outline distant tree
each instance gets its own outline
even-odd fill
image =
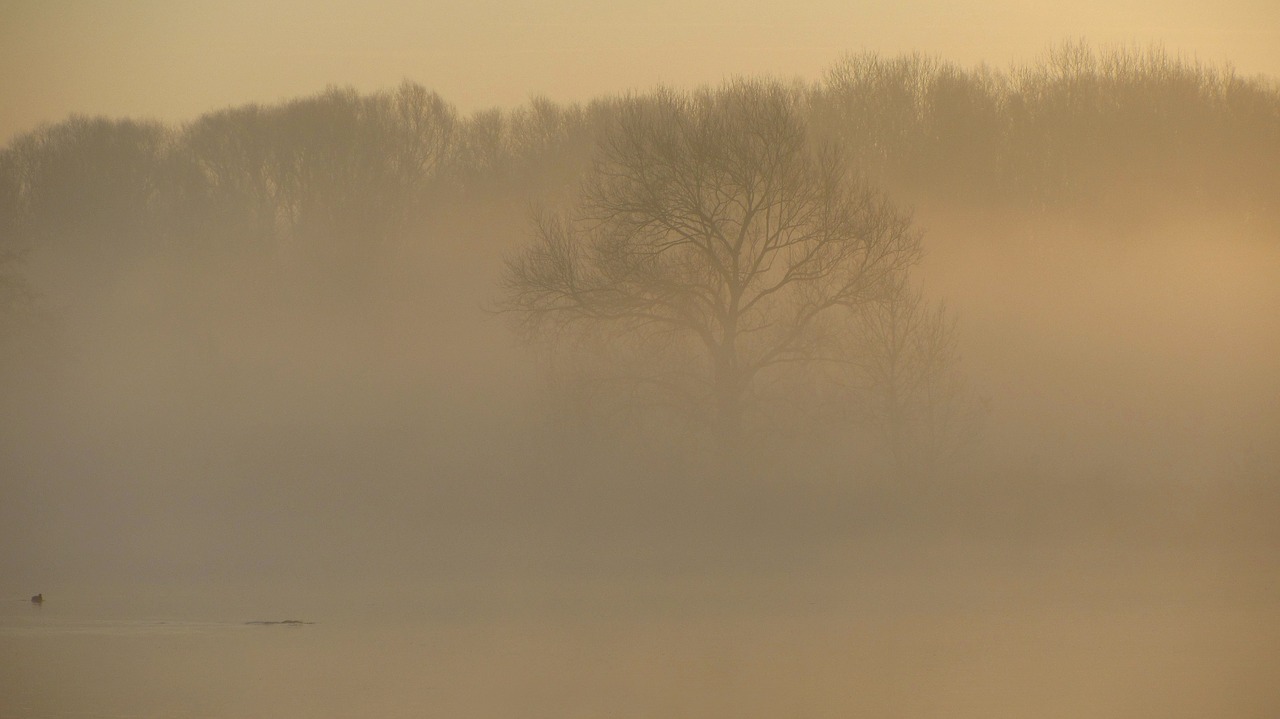
[[[18,340],[31,326],[36,318],[35,295],[22,271],[22,258],[30,248],[30,232],[31,218],[28,204],[29,198],[24,189],[26,181],[22,157],[11,149],[0,150],[0,370],[5,368]]]
[[[811,108],[811,123],[817,132],[837,139],[855,164],[879,183],[893,186],[910,185],[925,167],[933,144],[926,126],[929,92],[940,71],[940,61],[918,54],[887,58],[869,53],[846,56],[828,69],[822,82],[815,90]]]
[[[46,246],[92,258],[100,269],[155,250],[158,237],[154,221],[153,206],[157,191],[157,171],[171,136],[161,124],[73,116],[60,124],[44,126],[16,138],[7,149],[9,172],[13,172],[13,200],[5,202],[14,207],[13,227],[18,233],[15,241],[27,247]]]
[[[977,436],[981,417],[981,406],[969,390],[959,362],[957,325],[942,304],[932,305],[902,277],[879,298],[854,309],[852,316],[854,327],[848,349],[849,370],[837,375],[849,392],[846,401],[858,423],[871,429],[879,438],[897,475],[929,470],[967,448]]]
[[[281,221],[283,198],[277,163],[278,112],[252,104],[207,114],[184,127],[167,166],[166,200],[170,236],[175,238],[174,245],[205,253],[256,253],[267,266],[282,254]]]
[[[421,204],[426,187],[450,153],[455,120],[452,109],[433,93],[409,82],[394,92],[363,96],[350,89],[332,89],[320,95],[290,103],[276,111],[271,182],[281,224],[289,240],[304,249],[304,256],[320,268],[322,275],[354,276],[369,270],[369,265],[401,239]]]
[[[813,146],[806,132],[797,95],[772,83],[737,82],[722,89],[691,94],[667,92],[622,106],[574,210],[544,213],[534,224],[534,244],[507,261],[501,305],[529,337],[575,334],[602,338],[627,352],[611,380],[625,384],[629,392],[708,420],[723,448],[737,448],[754,414],[768,414],[766,388],[780,388],[786,377],[814,364],[847,361],[833,351],[847,345],[847,311],[886,300],[922,253],[909,217],[852,175],[838,151]]]
[[[407,81],[394,90],[368,95],[337,88],[275,107],[248,105],[205,115],[182,129],[171,155],[166,196],[172,233],[191,245],[257,255],[264,266],[293,271],[322,287],[364,286],[380,261],[408,242],[430,213],[426,208],[445,168],[453,162],[456,117],[453,109],[436,94]]]
[[[73,307],[96,314],[128,293],[120,278],[146,271],[169,249],[158,209],[164,192],[163,169],[174,134],[160,123],[73,115],[60,123],[43,125],[14,139],[0,154],[0,321],[15,353],[49,352],[64,328],[64,320]],[[38,284],[25,272],[27,259],[44,267]]]

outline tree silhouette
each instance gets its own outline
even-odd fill
[[[507,262],[502,305],[528,337],[578,331],[624,346],[630,359],[612,379],[649,398],[707,420],[724,448],[736,449],[748,429],[753,409],[768,414],[763,388],[786,386],[775,380],[815,363],[845,361],[836,351],[853,328],[847,310],[884,299],[920,256],[919,236],[906,215],[852,175],[838,151],[814,147],[806,135],[800,97],[779,85],[739,81],[722,89],[688,94],[668,92],[623,106],[572,211],[543,213],[534,224],[535,243]]]
[[[960,367],[955,320],[942,304],[930,305],[919,290],[912,287],[903,278],[881,297],[856,309],[853,314],[855,329],[847,353],[851,370],[838,376],[849,391],[845,401],[853,406],[855,418],[878,435],[897,476],[928,470],[969,446],[979,429],[982,410],[976,398],[969,391]]]

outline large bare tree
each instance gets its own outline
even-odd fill
[[[849,343],[838,336],[857,330],[848,311],[884,299],[920,257],[920,243],[909,217],[852,175],[838,151],[814,146],[805,132],[801,94],[776,84],[741,81],[718,89],[690,93],[668,92],[624,103],[583,185],[579,205],[569,210],[543,213],[534,224],[534,243],[507,262],[502,305],[531,336],[579,331],[626,349],[615,380],[707,419],[726,446],[737,445],[769,389],[808,364],[844,361],[835,353]]]

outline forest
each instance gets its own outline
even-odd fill
[[[338,87],[277,104],[227,107],[174,126],[133,118],[72,117],[18,135],[0,153],[3,278],[4,530],[7,540],[47,531],[59,539],[2,560],[6,571],[57,563],[108,576],[265,578],[278,570],[408,576],[504,571],[603,573],[714,571],[746,562],[778,565],[869,534],[1182,540],[1198,547],[1243,540],[1246,558],[1275,545],[1280,389],[1273,362],[1280,345],[1280,89],[1273,78],[1251,78],[1152,48],[1099,49],[1068,42],[1027,66],[966,68],[925,55],[849,55],[812,82],[752,78],[694,91],[655,88],[567,106],[536,96],[520,107],[463,114],[416,81],[370,95]],[[714,336],[704,357],[682,306],[708,271],[679,258],[659,265],[608,253],[669,218],[664,210],[640,220],[628,197],[656,202],[698,173],[732,172],[758,159],[808,189],[778,199],[827,218],[786,232],[858,240],[863,273],[835,290],[814,280],[788,295],[769,288],[735,328],[767,336],[792,305],[828,291],[841,318],[801,321],[755,354],[714,355],[735,340]],[[736,464],[729,470],[708,451],[731,424]],[[312,553],[318,535],[351,539]],[[829,219],[833,207],[855,207],[843,221]],[[719,218],[746,233],[748,219]]]

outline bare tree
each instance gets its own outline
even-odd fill
[[[980,406],[968,388],[960,368],[955,321],[942,304],[932,305],[902,277],[889,286],[883,296],[856,309],[853,316],[854,330],[847,353],[851,370],[840,375],[849,391],[845,404],[853,410],[855,420],[877,433],[898,476],[913,472],[931,470],[936,464],[960,452],[973,441],[979,428]]]
[[[626,348],[634,361],[614,380],[709,421],[725,448],[735,447],[744,435],[752,410],[764,408],[762,388],[777,386],[768,378],[814,363],[843,361],[832,332],[848,330],[847,311],[879,300],[920,258],[919,236],[906,215],[850,174],[838,151],[814,147],[807,136],[798,94],[775,84],[743,82],[690,94],[668,92],[624,104],[582,189],[580,205],[569,211],[542,214],[534,225],[535,243],[507,262],[502,305],[529,336],[579,331]]]

